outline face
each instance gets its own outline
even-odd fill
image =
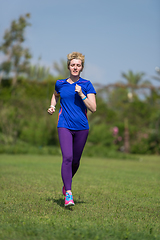
[[[70,73],[72,76],[79,76],[81,71],[82,71],[82,63],[80,59],[75,59],[71,60],[69,67]]]

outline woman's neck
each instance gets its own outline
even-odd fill
[[[74,76],[70,75],[70,78],[69,76],[68,81],[72,83],[73,81],[74,83],[77,82],[79,80],[80,76]]]

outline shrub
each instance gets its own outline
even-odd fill
[[[114,145],[114,138],[112,132],[111,127],[106,125],[107,124],[101,124],[97,125],[93,125],[91,129],[90,128],[89,138],[88,136],[88,141],[93,144],[97,144],[102,143],[100,144],[108,147],[109,147],[113,145]]]

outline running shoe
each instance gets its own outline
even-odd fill
[[[75,205],[73,199],[72,193],[70,192],[66,192],[65,201],[65,207],[68,206],[74,206]]]
[[[62,193],[65,197],[66,195],[66,193],[64,185],[62,188]]]

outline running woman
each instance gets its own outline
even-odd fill
[[[56,81],[55,90],[52,97],[51,101],[51,105],[48,110],[48,113],[52,115],[55,111],[55,107],[60,96],[60,107],[57,126],[60,145],[63,159],[61,169],[61,174],[64,186],[62,188],[62,192],[65,197],[65,206],[75,205],[74,204],[71,188],[72,183],[72,179],[79,167],[81,157],[88,135],[89,131],[89,127],[87,115],[87,109],[89,109],[92,113],[96,111],[96,100],[95,96],[96,92],[91,82],[80,77],[80,73],[81,73],[84,67],[84,62],[85,56],[78,52],[73,52],[67,55],[67,63],[70,74],[69,78]]]

